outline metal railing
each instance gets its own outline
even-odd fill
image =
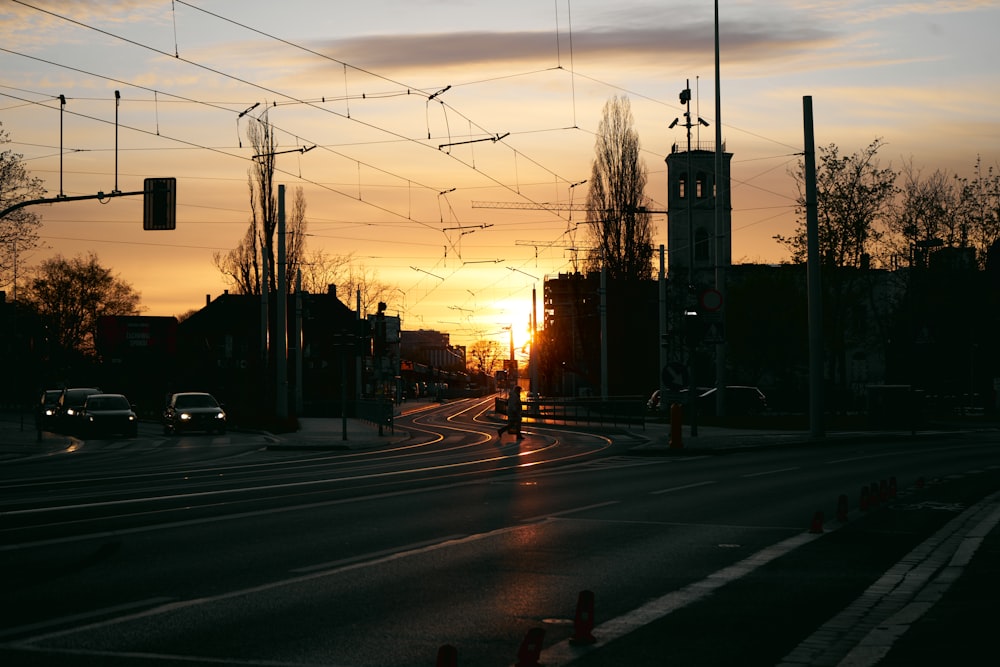
[[[529,399],[522,402],[522,419],[529,422],[548,423],[569,422],[567,423],[609,426],[628,426],[641,425],[645,431],[646,399],[636,396],[602,398],[549,398]],[[505,417],[507,409],[507,401],[505,397],[498,396],[495,402],[495,411]]]

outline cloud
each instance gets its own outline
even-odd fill
[[[693,52],[711,54],[713,47],[713,28],[711,22],[691,25],[636,25],[581,30],[572,34],[572,55],[569,49],[569,38],[558,41],[551,31],[517,31],[503,32],[475,31],[442,33],[374,35],[337,40],[309,47],[334,59],[373,71],[402,71],[473,66],[537,66],[543,64],[569,66],[571,58],[590,61],[605,59],[638,59],[652,63],[666,59],[689,58]],[[726,50],[745,59],[775,59],[837,38],[833,32],[814,26],[792,26],[741,21],[738,25],[727,27],[720,36]]]

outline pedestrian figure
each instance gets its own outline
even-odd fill
[[[520,386],[513,386],[508,393],[507,408],[507,423],[498,429],[498,435],[502,436],[504,431],[515,435],[518,441],[523,438],[521,431],[521,403],[520,394],[521,390]]]

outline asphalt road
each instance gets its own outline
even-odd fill
[[[514,665],[524,636],[535,627],[544,632],[537,657],[545,665],[710,665],[837,664],[879,650],[889,665],[924,655],[924,632],[902,632],[889,643],[871,634],[933,591],[933,576],[946,571],[962,541],[995,512],[1000,479],[991,435],[965,435],[669,457],[637,455],[629,438],[530,428],[526,440],[498,442],[486,408],[470,400],[411,416],[408,439],[366,449],[319,451],[272,447],[260,435],[192,436],[165,441],[149,433],[132,442],[90,443],[75,451],[5,463],[0,484],[0,571],[6,600],[0,611],[0,659],[4,664],[117,665],[227,664],[348,666],[433,664],[443,644],[456,647],[459,665]],[[578,603],[584,590],[593,594],[593,644],[579,644]],[[957,583],[914,621],[941,624],[940,610],[959,607]],[[862,491],[895,479],[896,496],[861,510]],[[954,657],[973,646],[942,641]],[[840,496],[848,497],[847,517],[840,517]],[[997,546],[988,530],[982,552]]]

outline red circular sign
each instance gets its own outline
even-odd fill
[[[723,298],[720,291],[713,289],[707,289],[702,292],[700,296],[700,303],[703,310],[710,312],[714,312],[718,311],[722,308]]]

